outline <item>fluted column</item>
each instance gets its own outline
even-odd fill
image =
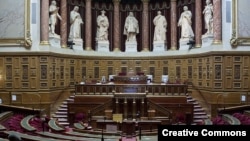
[[[120,16],[120,10],[119,8],[120,0],[113,0],[114,8],[114,23],[113,38],[114,43],[113,44],[114,46],[113,51],[120,51],[120,20],[119,22]]]
[[[86,47],[85,50],[92,50],[92,24],[91,22],[92,20],[91,7],[92,9],[91,4],[91,0],[86,0],[85,19],[85,39],[86,45],[85,43]]]
[[[214,13],[213,22],[214,38],[213,44],[221,44],[222,42],[222,14],[221,10],[222,6],[221,8],[222,4],[221,6],[221,0],[213,0],[214,11],[213,15]]]
[[[143,4],[142,20],[142,32],[141,30],[142,38],[142,51],[149,51],[149,25],[148,8],[149,0],[141,0]]]
[[[195,0],[195,47],[200,48],[202,43],[201,39],[202,33],[202,1],[200,0]]]
[[[177,11],[177,4],[176,0],[171,0],[171,22],[170,20],[171,24],[171,35],[170,33],[171,37],[171,50],[176,50],[177,48],[177,13],[176,15]]]
[[[43,45],[49,45],[49,0],[41,0],[41,7],[40,11],[41,15],[40,20],[41,20],[40,25],[40,44]]]
[[[61,17],[62,19],[60,23],[60,27],[61,41],[61,46],[62,48],[66,48],[67,46],[67,0],[61,0],[61,9],[60,7],[61,13]]]

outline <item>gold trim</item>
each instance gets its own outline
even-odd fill
[[[201,48],[202,45],[201,44],[197,44],[196,43],[195,48]]]
[[[86,51],[92,51],[92,48],[90,47],[86,47]]]
[[[62,45],[61,48],[67,48],[67,45]]]
[[[32,43],[30,29],[30,0],[23,0],[25,6],[23,7],[24,9],[24,36],[19,38],[4,38],[0,39],[0,46],[24,46],[26,48],[30,48],[32,45]],[[14,0],[13,0],[13,4],[14,2]],[[10,7],[12,7],[11,4]],[[20,8],[22,8],[21,6]]]
[[[239,26],[238,15],[239,13],[238,12],[240,8],[239,7],[239,2],[241,1],[236,0],[232,0],[232,11],[233,9],[232,14],[232,36],[230,40],[230,43],[232,47],[236,47],[240,45],[245,46],[249,46],[250,44],[250,38],[248,37],[239,37],[238,24]]]
[[[40,45],[50,45],[49,41],[42,41],[41,40]]]
[[[141,52],[149,52],[148,46],[147,48],[143,48]]]
[[[118,48],[114,48],[113,52],[120,52],[120,49]]]
[[[172,51],[178,50],[177,49],[177,47],[175,46],[173,46],[169,49]]]
[[[220,40],[214,40],[212,44],[215,45],[221,45],[222,43],[222,41]]]

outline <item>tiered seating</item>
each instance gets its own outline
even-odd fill
[[[241,125],[250,125],[250,116],[249,116],[245,114],[239,113],[235,113],[231,115],[238,119],[241,123]]]
[[[222,118],[227,121],[230,125],[239,125],[242,123],[238,120],[240,119],[238,119],[233,116],[229,114],[222,114]]]
[[[52,130],[58,132],[63,131],[66,129],[64,127],[59,125],[57,119],[50,119],[50,121],[48,123],[49,126]]]
[[[24,115],[20,114],[15,114],[8,120],[9,130],[20,132],[22,133],[25,132],[24,128],[22,128],[20,124],[22,120],[24,117]]]
[[[4,131],[4,132],[7,136],[11,134],[14,134],[20,137],[24,140],[33,141],[66,141],[68,140],[60,139],[56,139],[44,137],[37,136],[35,135],[31,135],[18,132],[12,131]]]
[[[217,116],[211,119],[214,126],[215,125],[228,125],[230,124],[226,121],[220,116]]]

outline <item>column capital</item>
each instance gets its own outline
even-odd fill
[[[171,2],[176,2],[178,0],[171,0]]]
[[[91,2],[93,0],[86,0],[86,2]]]

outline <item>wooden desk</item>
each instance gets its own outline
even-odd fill
[[[123,122],[121,123],[117,123],[116,121],[110,120],[99,120],[95,121],[97,122],[97,128],[104,129],[106,129],[107,124],[108,125],[112,125],[117,126],[117,130],[119,131],[119,130],[123,132],[130,132],[130,130],[136,130],[140,128],[142,129],[140,130],[148,130],[152,131],[153,130],[158,129],[158,125],[161,125],[161,121],[159,120],[139,120],[135,121],[131,120],[123,120]]]

